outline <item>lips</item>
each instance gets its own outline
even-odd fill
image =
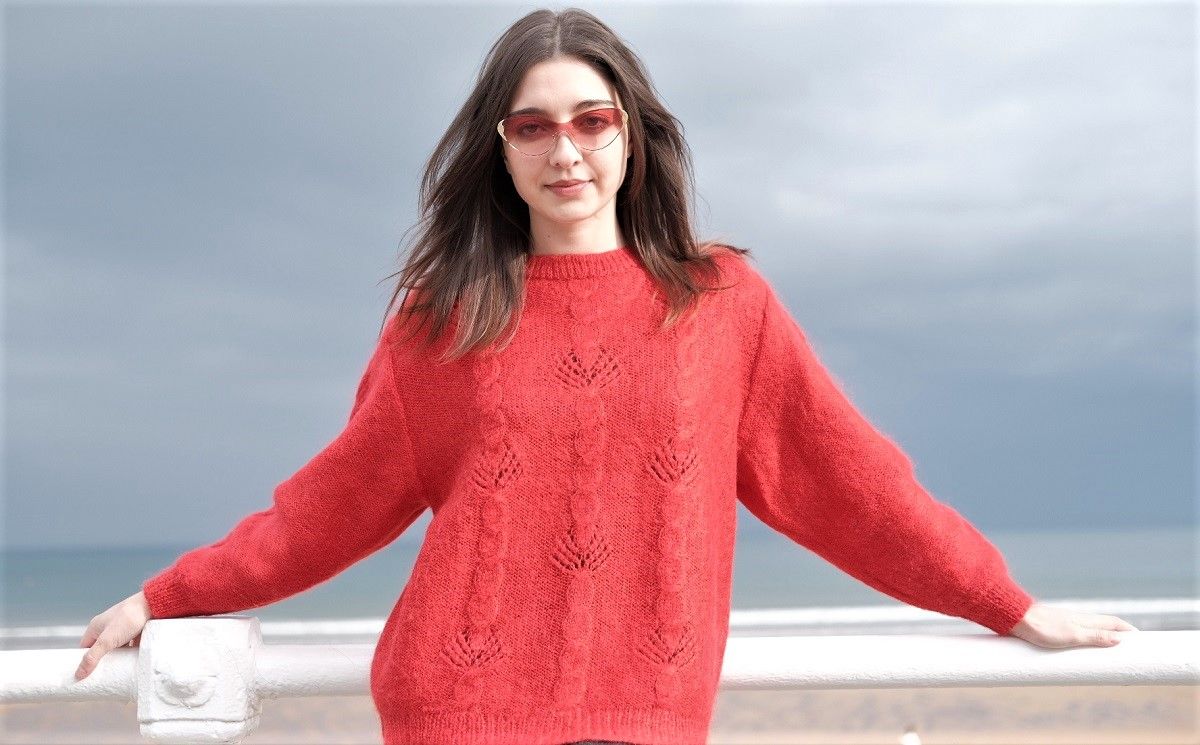
[[[584,180],[561,180],[548,185],[554,187],[561,187],[572,186],[580,183],[584,183]]]

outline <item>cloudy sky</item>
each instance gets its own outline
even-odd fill
[[[1191,3],[836,3],[827,4],[581,4],[615,29],[644,59],[667,106],[682,120],[695,157],[702,231],[750,248],[826,362],[864,413],[909,453],[924,484],[986,531],[1195,524],[1196,8]],[[315,455],[342,427],[387,301],[402,234],[416,219],[416,189],[424,161],[468,92],[485,52],[502,30],[536,4],[7,4],[4,9],[4,537],[9,546],[176,544],[215,541],[243,515],[269,506],[273,487]]]

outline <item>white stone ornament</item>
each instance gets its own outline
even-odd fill
[[[263,643],[258,618],[237,616],[210,616],[206,617],[151,620],[143,630],[137,665],[138,685],[138,716],[141,733],[147,741],[168,743],[238,743],[257,728],[261,712],[261,698],[255,689],[256,657]]]

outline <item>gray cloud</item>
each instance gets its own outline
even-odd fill
[[[1152,525],[1194,520],[1195,63],[1194,6],[1131,4],[608,5],[594,8],[644,59],[664,100],[683,122],[696,159],[702,229],[749,247],[855,401],[911,454],[927,487],[986,527]],[[401,233],[414,222],[419,169],[464,97],[491,41],[531,5],[10,6],[5,9],[6,381],[6,540],[9,545],[192,543],[221,536],[239,516],[269,505],[271,489],[338,432],[383,311]]]

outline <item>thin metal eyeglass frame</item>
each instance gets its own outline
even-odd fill
[[[554,128],[550,146],[546,151],[536,154],[525,153],[507,140],[504,134],[504,122],[510,117],[506,117],[498,122],[496,129],[504,143],[523,155],[530,157],[540,157],[552,151],[556,145],[559,136],[566,134],[576,148],[582,151],[594,152],[607,147],[617,140],[628,125],[628,113],[620,107],[605,107],[581,113],[567,122],[563,123],[555,122],[542,118]],[[593,149],[580,146],[566,131],[571,128],[575,120],[597,111],[607,110],[608,109],[615,109],[621,113],[623,123],[612,141],[601,147]]]

